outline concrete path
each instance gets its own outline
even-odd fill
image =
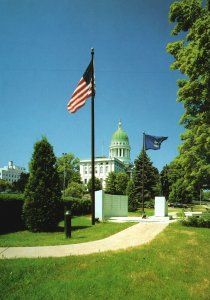
[[[94,253],[98,253],[106,251],[112,251],[124,249],[141,245],[149,242],[156,237],[156,235],[166,228],[169,222],[141,222],[107,238],[100,240],[89,242],[77,244],[54,246],[25,247],[16,247],[0,248],[0,259],[11,258],[27,258],[50,257],[61,257],[73,255],[84,255]]]

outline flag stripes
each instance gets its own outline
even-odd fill
[[[67,108],[69,112],[74,113],[80,108],[85,105],[87,99],[92,96],[93,90],[92,81],[92,77],[93,65],[92,60],[91,62],[80,80],[74,92],[73,93],[67,106]]]
[[[67,106],[68,111],[72,112],[73,113],[77,111],[80,107],[84,106],[86,99],[88,99],[92,94],[92,83],[88,83],[90,84],[88,86],[85,81],[82,77],[77,86]]]

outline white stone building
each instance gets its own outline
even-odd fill
[[[2,168],[0,168],[0,179],[2,179],[11,183],[18,180],[20,177],[21,173],[26,173],[26,169],[22,167],[20,167],[14,164],[13,161],[9,161],[8,166],[6,166]]]
[[[109,173],[112,172],[118,173],[119,172],[127,172],[130,166],[131,166],[130,161],[130,152],[131,148],[130,148],[128,135],[122,130],[122,125],[120,121],[118,125],[118,130],[114,132],[111,139],[111,143],[109,149],[109,157],[95,157],[95,177],[99,178],[102,184],[103,188],[105,188],[105,181]],[[87,184],[92,175],[91,160],[87,159],[88,160],[80,160],[80,173],[83,184]]]

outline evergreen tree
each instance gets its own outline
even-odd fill
[[[177,35],[181,33],[181,40],[168,44],[167,50],[175,59],[171,66],[172,70],[178,70],[184,74],[184,78],[178,81],[179,90],[178,91],[178,101],[183,103],[185,111],[180,121],[185,127],[186,131],[181,137],[183,143],[180,148],[180,158],[184,174],[185,186],[189,189],[191,194],[199,196],[199,192],[203,187],[210,188],[210,96],[210,73],[209,69],[210,63],[210,1],[188,0],[182,0],[173,2],[170,8],[169,18],[171,22],[176,22],[172,34]]]
[[[167,165],[163,167],[163,169],[160,174],[161,189],[162,195],[166,197],[167,200],[169,197],[169,188],[170,190],[169,175],[170,169],[168,165]]]
[[[147,154],[147,153],[142,150],[137,159],[135,160],[134,165],[133,181],[134,185],[134,195],[135,199],[138,204],[139,207],[141,202],[142,204],[142,193],[143,179],[144,181],[144,200],[146,201],[151,200],[160,193],[159,177],[159,173],[157,169],[153,166],[151,161]],[[144,166],[144,173],[143,170],[143,164]],[[143,176],[143,172],[144,174],[144,179]]]
[[[35,232],[46,231],[51,231],[55,229],[59,220],[59,211],[61,196],[58,172],[57,173],[56,160],[52,147],[49,143],[46,138],[42,138],[42,140],[37,142],[34,146],[34,150],[30,164],[30,176],[24,193],[25,199],[23,210],[23,214],[25,222],[26,227],[31,231]]]

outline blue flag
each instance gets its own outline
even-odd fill
[[[151,149],[154,150],[159,150],[162,142],[168,138],[169,137],[162,137],[156,136],[146,135],[145,133],[145,150]]]

